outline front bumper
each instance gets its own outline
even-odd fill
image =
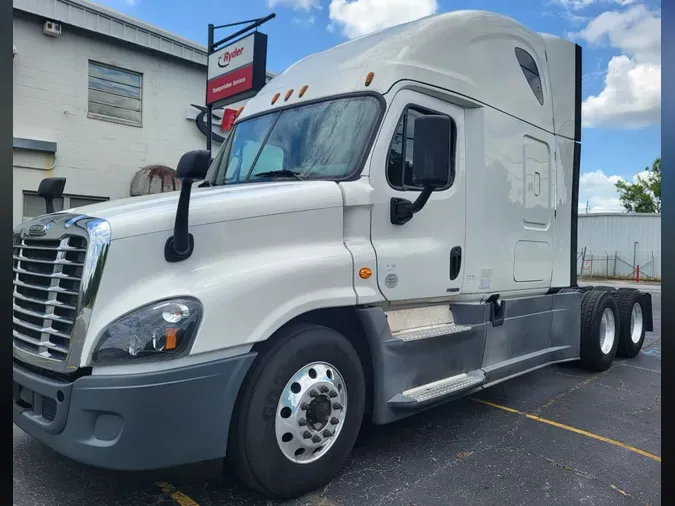
[[[51,379],[32,372],[15,362],[13,368],[13,420],[16,425],[57,452],[77,461],[97,467],[120,470],[139,470],[160,469],[225,457],[230,420],[239,389],[256,355],[249,353],[226,359],[167,371],[129,375],[90,375],[68,382]]]

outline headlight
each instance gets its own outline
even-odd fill
[[[196,331],[202,312],[201,304],[197,300],[188,298],[177,298],[151,304],[124,316],[108,326],[99,339],[93,354],[93,361],[97,363],[122,361],[132,359],[163,359],[174,358],[185,353]]]

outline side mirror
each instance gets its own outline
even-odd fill
[[[425,188],[430,187],[435,190],[447,185],[450,178],[450,153],[451,121],[449,117],[438,115],[430,115],[417,118],[414,124],[414,137],[413,170],[412,177],[414,184]]]
[[[53,177],[51,178],[46,178],[41,181],[38,190],[38,195],[46,200],[46,210],[47,214],[54,213],[53,199],[62,197],[64,188],[65,188],[66,178],[62,177]]]
[[[169,262],[179,262],[190,257],[194,248],[194,238],[189,232],[189,203],[192,184],[205,178],[211,162],[211,153],[207,150],[195,150],[182,155],[176,170],[176,178],[181,180],[181,188],[176,212],[173,236],[169,237],[165,245],[165,259]]]
[[[424,188],[414,203],[402,198],[392,198],[390,205],[390,219],[392,224],[403,225],[412,219],[413,215],[421,210],[427,202],[432,192],[446,186],[451,178],[450,156],[451,142],[451,131],[452,125],[449,117],[438,115],[430,115],[417,118],[414,123],[414,144],[412,174],[413,183]]]
[[[196,150],[185,153],[181,158],[176,169],[176,178],[185,181],[190,181],[192,182],[201,180],[205,178],[211,161],[211,153],[207,150]]]

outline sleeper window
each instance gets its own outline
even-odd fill
[[[537,66],[532,56],[526,51],[520,48],[515,48],[515,52],[518,62],[527,81],[535,96],[541,105],[543,105],[544,101],[541,79]]]

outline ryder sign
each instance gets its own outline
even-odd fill
[[[267,36],[259,32],[255,32],[210,54],[208,58],[208,74],[206,100],[206,105],[225,105],[253,95],[263,87],[265,83]]]

